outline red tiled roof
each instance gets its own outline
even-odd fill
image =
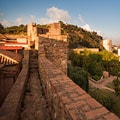
[[[20,45],[25,45],[29,43],[24,43],[12,42],[7,42],[9,43],[5,43],[5,45],[11,45],[11,46],[15,44]]]
[[[19,50],[23,48],[22,46],[0,46],[0,49],[3,50]]]
[[[24,43],[14,42],[8,42],[4,44],[7,45],[11,45],[11,46],[15,44],[18,45],[27,45],[29,43]],[[32,45],[35,43],[32,41],[30,43]]]

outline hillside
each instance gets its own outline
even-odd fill
[[[80,27],[74,25],[68,24],[64,24],[64,23],[60,21],[62,29],[62,34],[68,34],[69,48],[83,47],[92,48],[96,48],[103,49],[102,42],[103,38],[101,36],[97,35],[97,34],[96,32],[92,32],[86,31]]]

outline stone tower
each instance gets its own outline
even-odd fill
[[[61,35],[61,24],[59,23],[52,23],[54,24],[49,24],[49,33],[48,31],[47,35]]]
[[[35,23],[31,23],[27,25],[27,29],[28,43],[28,49],[30,49],[30,46],[31,42],[35,42],[35,49],[39,50],[38,49],[38,42],[39,38],[37,32],[37,25]]]

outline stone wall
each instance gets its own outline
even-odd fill
[[[61,25],[58,21],[58,23],[49,24],[49,30],[47,34],[48,35],[61,35]]]
[[[41,40],[39,45],[38,58],[39,66],[39,70],[42,86],[48,105],[52,120],[120,120],[118,117],[109,111],[94,99],[83,90],[77,85],[69,78],[66,75],[66,74],[59,69],[61,67],[58,67],[52,62],[45,57],[48,56],[47,50],[51,49],[50,45],[53,47],[57,45],[57,42],[49,42],[48,38],[46,43],[43,39],[43,41]],[[24,95],[25,89],[25,84],[27,80],[29,71],[29,51],[25,51],[24,58],[22,62],[23,67],[16,81],[6,99],[4,103],[0,109],[0,120],[15,120],[19,119],[19,115],[21,108],[21,103]],[[54,51],[54,49],[49,51],[51,55],[53,54],[52,50]],[[61,44],[64,45],[65,44],[59,43],[61,47],[62,48]],[[59,44],[55,49],[58,47],[60,49]],[[64,49],[61,49],[60,51],[64,51]],[[59,51],[58,52],[57,54],[59,54]],[[49,49],[46,48],[49,47]]]
[[[8,79],[8,77],[4,77],[6,76],[4,75],[0,72],[0,106],[1,106],[9,92],[12,87],[14,83],[14,78],[15,80],[14,75],[12,78],[11,75]]]
[[[48,27],[49,25],[48,31],[44,32],[46,33],[41,33],[40,31],[39,35],[42,37],[45,37],[50,39],[54,39],[58,40],[67,41],[67,33],[66,35],[62,35],[61,29],[62,31],[61,24],[59,22],[57,23],[49,24]],[[44,29],[43,28],[43,30],[44,30]],[[39,31],[39,30],[38,29],[38,31]]]
[[[27,80],[29,71],[29,51],[24,51],[24,55],[25,57],[23,58],[22,65],[23,66],[21,71],[16,81],[10,91],[3,104],[0,109],[0,120],[15,120],[19,119],[20,110],[22,101],[23,99],[25,88],[25,84]]]
[[[59,69],[51,62],[45,57],[44,45],[40,44],[38,54],[39,67],[39,71],[43,89],[45,94],[52,120],[111,120],[120,120],[118,117],[109,111],[99,103],[83,90],[78,86]]]
[[[65,73],[67,73],[67,54],[68,50],[67,43],[68,42],[60,41],[53,39],[44,38],[40,37],[40,43],[43,47],[44,45],[45,54],[46,58],[47,58],[57,67]]]

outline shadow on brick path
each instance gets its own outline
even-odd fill
[[[38,58],[37,51],[33,50],[31,50],[30,53],[30,60],[29,77],[26,87],[25,97],[23,102],[22,105],[21,114],[20,119],[23,120],[50,120],[50,118],[46,102],[45,103],[45,98],[42,94],[42,89],[40,83],[38,68]]]

